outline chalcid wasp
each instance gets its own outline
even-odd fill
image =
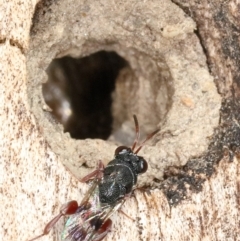
[[[100,160],[96,170],[81,179],[81,182],[85,182],[90,184],[90,188],[83,199],[79,206],[76,200],[74,200],[67,203],[62,206],[58,215],[53,218],[45,227],[42,234],[28,241],[35,240],[43,236],[48,234],[61,217],[66,215],[70,216],[65,225],[62,235],[62,241],[102,241],[111,228],[112,222],[110,218],[112,214],[121,208],[127,198],[131,196],[137,182],[138,175],[147,171],[148,165],[146,161],[143,157],[137,155],[145,143],[147,141],[153,137],[159,130],[157,130],[152,133],[139,145],[139,139],[140,135],[137,117],[133,116],[135,122],[136,136],[131,148],[126,146],[120,146],[116,148],[114,159],[108,163],[106,168]]]

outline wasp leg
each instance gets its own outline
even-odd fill
[[[122,214],[134,222],[136,220],[134,219],[127,214],[123,211],[121,209],[117,211],[121,213],[122,213]]]
[[[32,241],[36,240],[41,237],[47,235],[55,225],[61,217],[66,215],[70,215],[74,214],[77,210],[78,209],[78,205],[77,201],[73,200],[63,205],[62,206],[58,215],[54,217],[51,221],[48,222],[43,231],[43,233],[32,239],[27,241]]]
[[[133,221],[135,221],[135,219],[134,219],[127,214],[123,211],[121,210],[123,209],[121,209],[116,210],[120,213],[121,213],[126,217],[132,220]],[[124,196],[124,200],[126,200],[131,197],[134,196],[134,189],[133,191],[129,193]]]
[[[111,231],[112,223],[111,219],[107,219],[102,225],[97,232],[98,235],[97,236],[93,241],[99,241],[103,240],[108,233],[109,232]]]
[[[87,182],[92,179],[96,177],[96,178],[100,179],[101,178],[103,174],[104,166],[103,162],[100,159],[98,163],[97,169],[92,172],[81,179],[80,181],[84,183]]]

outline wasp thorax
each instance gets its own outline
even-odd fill
[[[100,201],[103,203],[111,204],[115,203],[131,192],[133,188],[137,182],[137,176],[142,173],[146,172],[148,166],[147,163],[143,157],[137,155],[137,154],[133,153],[131,148],[125,146],[121,146],[116,149],[115,154],[115,158],[111,161],[107,165],[103,172],[103,177],[99,185],[99,193]]]

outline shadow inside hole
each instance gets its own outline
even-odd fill
[[[69,132],[72,138],[80,139],[91,138],[97,138],[106,139],[111,135],[113,119],[111,111],[112,100],[111,95],[115,88],[115,83],[118,75],[121,69],[128,66],[127,62],[115,52],[99,51],[89,56],[81,58],[64,57],[59,59],[54,59],[47,69],[48,80],[42,87],[43,96],[47,104],[52,110],[52,114],[59,122],[63,124],[65,132]]]

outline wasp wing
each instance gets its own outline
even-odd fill
[[[111,220],[109,219],[112,214],[120,208],[124,201],[125,200],[121,200],[118,204],[112,206],[108,205],[102,205],[99,199],[99,189],[98,187],[99,179],[95,179],[91,187],[83,199],[78,209],[75,214],[71,215],[68,219],[65,225],[64,230],[62,234],[62,241],[99,241],[103,239],[107,234],[110,230],[111,226]]]

